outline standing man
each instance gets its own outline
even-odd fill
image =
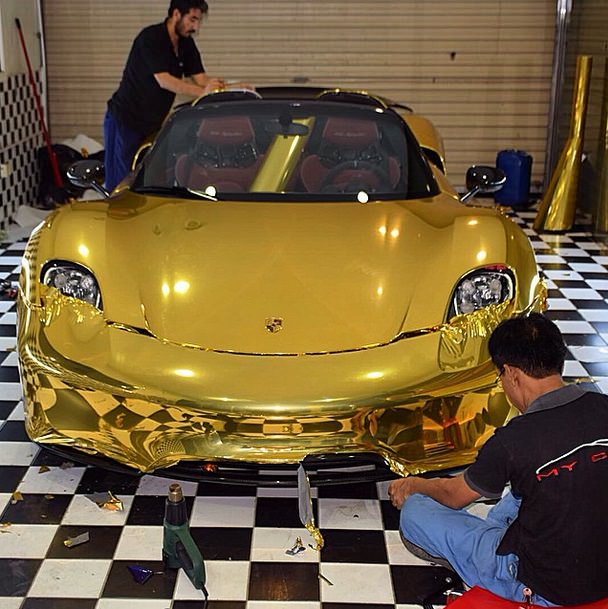
[[[106,188],[110,191],[129,173],[135,153],[144,140],[158,131],[173,104],[176,94],[185,94],[195,98],[224,86],[223,78],[210,78],[205,72],[200,54],[192,38],[197,32],[203,17],[209,11],[206,0],[171,0],[167,19],[162,23],[147,27],[138,34],[131,48],[119,87],[110,100],[104,122],[105,166]],[[192,80],[181,80],[184,75]]]
[[[539,313],[502,322],[494,331],[489,342],[490,356],[499,373],[506,395],[521,414],[495,433],[480,450],[476,462],[456,477],[427,479],[413,476],[393,481],[389,487],[389,495],[394,506],[401,509],[400,528],[406,547],[419,556],[448,563],[469,586],[477,585],[507,599],[523,601],[525,588],[532,590],[532,601],[545,607],[588,603],[608,597],[608,562],[605,555],[608,535],[608,396],[586,391],[575,385],[565,385],[562,376],[566,348],[557,326]],[[502,496],[484,520],[462,509],[480,497],[498,498]],[[511,491],[502,493],[508,484]]]

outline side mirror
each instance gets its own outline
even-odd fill
[[[92,188],[106,198],[110,195],[103,186],[104,174],[104,165],[101,161],[92,159],[86,159],[78,161],[70,166],[66,173],[68,180],[77,187],[85,189]]]
[[[470,167],[466,174],[466,184],[468,191],[461,199],[462,202],[466,202],[469,199],[480,193],[492,193],[501,189],[504,185],[506,181],[506,174],[500,169],[489,166],[480,165]]]

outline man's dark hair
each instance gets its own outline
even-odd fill
[[[186,15],[192,9],[200,9],[204,15],[205,14],[208,13],[209,8],[206,0],[171,0],[170,5],[168,11],[168,16],[171,17],[176,8],[182,15]]]
[[[560,331],[556,324],[543,315],[536,313],[532,313],[527,317],[519,317],[506,320],[499,324],[492,334],[489,341],[489,351],[494,365],[501,371],[505,364],[519,368],[526,374],[534,378],[543,378],[555,374],[562,374],[567,350]]]

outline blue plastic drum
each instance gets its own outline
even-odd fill
[[[532,156],[522,150],[502,150],[497,154],[496,165],[499,169],[503,170],[506,176],[506,182],[502,189],[496,192],[494,196],[497,203],[517,208],[526,208],[529,202],[532,161]]]

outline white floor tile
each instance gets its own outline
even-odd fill
[[[555,322],[558,327],[563,334],[595,334],[596,332],[594,328],[588,322],[580,321],[556,320]],[[566,340],[567,343],[567,337]]]
[[[608,271],[603,265],[596,263],[569,263],[569,266],[576,271],[582,273],[607,273]]]
[[[0,450],[0,465],[29,466],[39,449],[37,445],[29,442],[7,442],[2,445],[2,450]]]
[[[41,473],[40,468],[30,467],[26,473],[17,489],[23,493],[58,494],[74,494],[85,471],[85,467],[73,467],[65,469],[55,466]]]
[[[576,359],[581,362],[608,362],[608,346],[604,347],[592,346],[570,346],[569,350]]]
[[[153,561],[156,560],[162,560],[163,531],[163,526],[125,526],[123,530],[114,555],[114,559],[142,561],[147,560]]]
[[[565,298],[548,298],[547,301],[549,310],[574,310],[576,309],[573,303],[569,300]]]
[[[255,497],[196,497],[195,499],[190,522],[191,526],[241,527],[253,527],[255,519]]]
[[[577,247],[553,247],[554,251],[561,256],[584,256],[588,254],[586,252]]]
[[[0,597],[0,609],[20,609],[21,606],[24,599],[20,598]]]
[[[391,530],[386,530],[384,533],[389,565],[396,565],[423,566],[428,566],[429,563],[411,554],[405,547],[401,539],[399,531]]]
[[[15,420],[24,421],[24,409],[23,402],[21,399],[17,404],[16,406],[11,413],[11,414],[8,419],[13,421]]]
[[[594,279],[590,279],[586,282],[595,290],[607,290],[608,288],[608,279],[604,280]]]
[[[28,597],[86,598],[98,598],[103,587],[112,561],[95,559],[79,560],[76,568],[74,560],[62,559],[47,559],[43,561],[28,593]]]
[[[44,558],[51,542],[57,530],[58,525],[32,525],[12,524],[7,528],[2,530],[0,537],[0,558],[33,559],[40,558]]]
[[[549,254],[538,254],[536,257],[537,262],[542,265],[543,264],[565,264],[565,260],[561,256]]]
[[[394,597],[389,565],[341,563],[323,563],[321,570],[322,574],[332,582],[331,586],[321,580],[321,600],[325,603],[333,602],[366,604],[371,603],[379,604],[386,603],[394,603]]]
[[[21,400],[22,396],[22,389],[20,383],[1,383],[2,391],[2,400],[9,401],[15,401]],[[0,350],[3,350],[3,339],[6,339],[6,337],[0,337]],[[11,340],[14,347],[16,338],[11,338]]]
[[[0,317],[0,325],[7,325],[16,326],[17,319],[16,318],[16,312],[7,312]]]
[[[197,491],[198,483],[194,482],[175,480],[158,476],[150,475],[144,475],[140,480],[137,492],[138,495],[158,496],[167,496],[170,485],[174,483],[180,484],[184,496],[195,496]]]
[[[242,601],[247,599],[249,575],[249,561],[205,561],[207,588],[210,599]],[[202,592],[194,587],[184,572],[180,568],[173,597],[178,600],[199,600],[203,598]]]
[[[6,357],[2,363],[2,366],[5,367],[5,366],[16,367],[18,366],[18,356],[16,352],[10,352],[7,357]]]
[[[592,322],[599,322],[608,321],[608,309],[580,309],[579,312],[581,316],[585,318],[585,320]]]
[[[299,496],[297,487],[258,487],[256,493],[257,497],[297,498]],[[311,487],[311,494],[312,498],[318,498],[318,489],[315,487]]]
[[[128,516],[133,500],[133,496],[129,495],[122,495],[118,494],[117,497],[122,501],[124,509],[121,511],[108,510],[100,507],[93,501],[89,499],[84,495],[75,495],[67,509],[62,520],[62,525],[73,525],[124,526]]]
[[[544,273],[547,277],[554,281],[559,280],[582,280],[582,276],[578,273],[574,271],[568,270],[548,270]]]
[[[333,529],[366,529],[383,530],[383,524],[379,502],[375,500],[322,498],[318,500],[319,527],[323,530],[324,528]]]
[[[290,601],[287,605],[285,601],[248,601],[246,607],[248,609],[321,609],[321,605],[319,602],[295,601]]]
[[[585,378],[589,377],[589,373],[587,371],[580,362],[576,361],[566,361],[564,367],[564,371],[563,375],[566,377]]]
[[[577,300],[603,300],[602,296],[594,289],[582,288],[560,288],[563,295],[569,298]]]
[[[255,527],[253,533],[251,548],[251,560],[261,562],[288,562],[292,563],[307,562],[319,562],[320,558],[319,552],[309,547],[309,543],[314,546],[314,540],[305,528],[269,528]],[[299,536],[306,550],[294,555],[288,555],[285,551],[294,546]]]
[[[97,603],[95,609],[166,609],[170,603],[168,600],[164,599],[107,599],[100,599]]]

